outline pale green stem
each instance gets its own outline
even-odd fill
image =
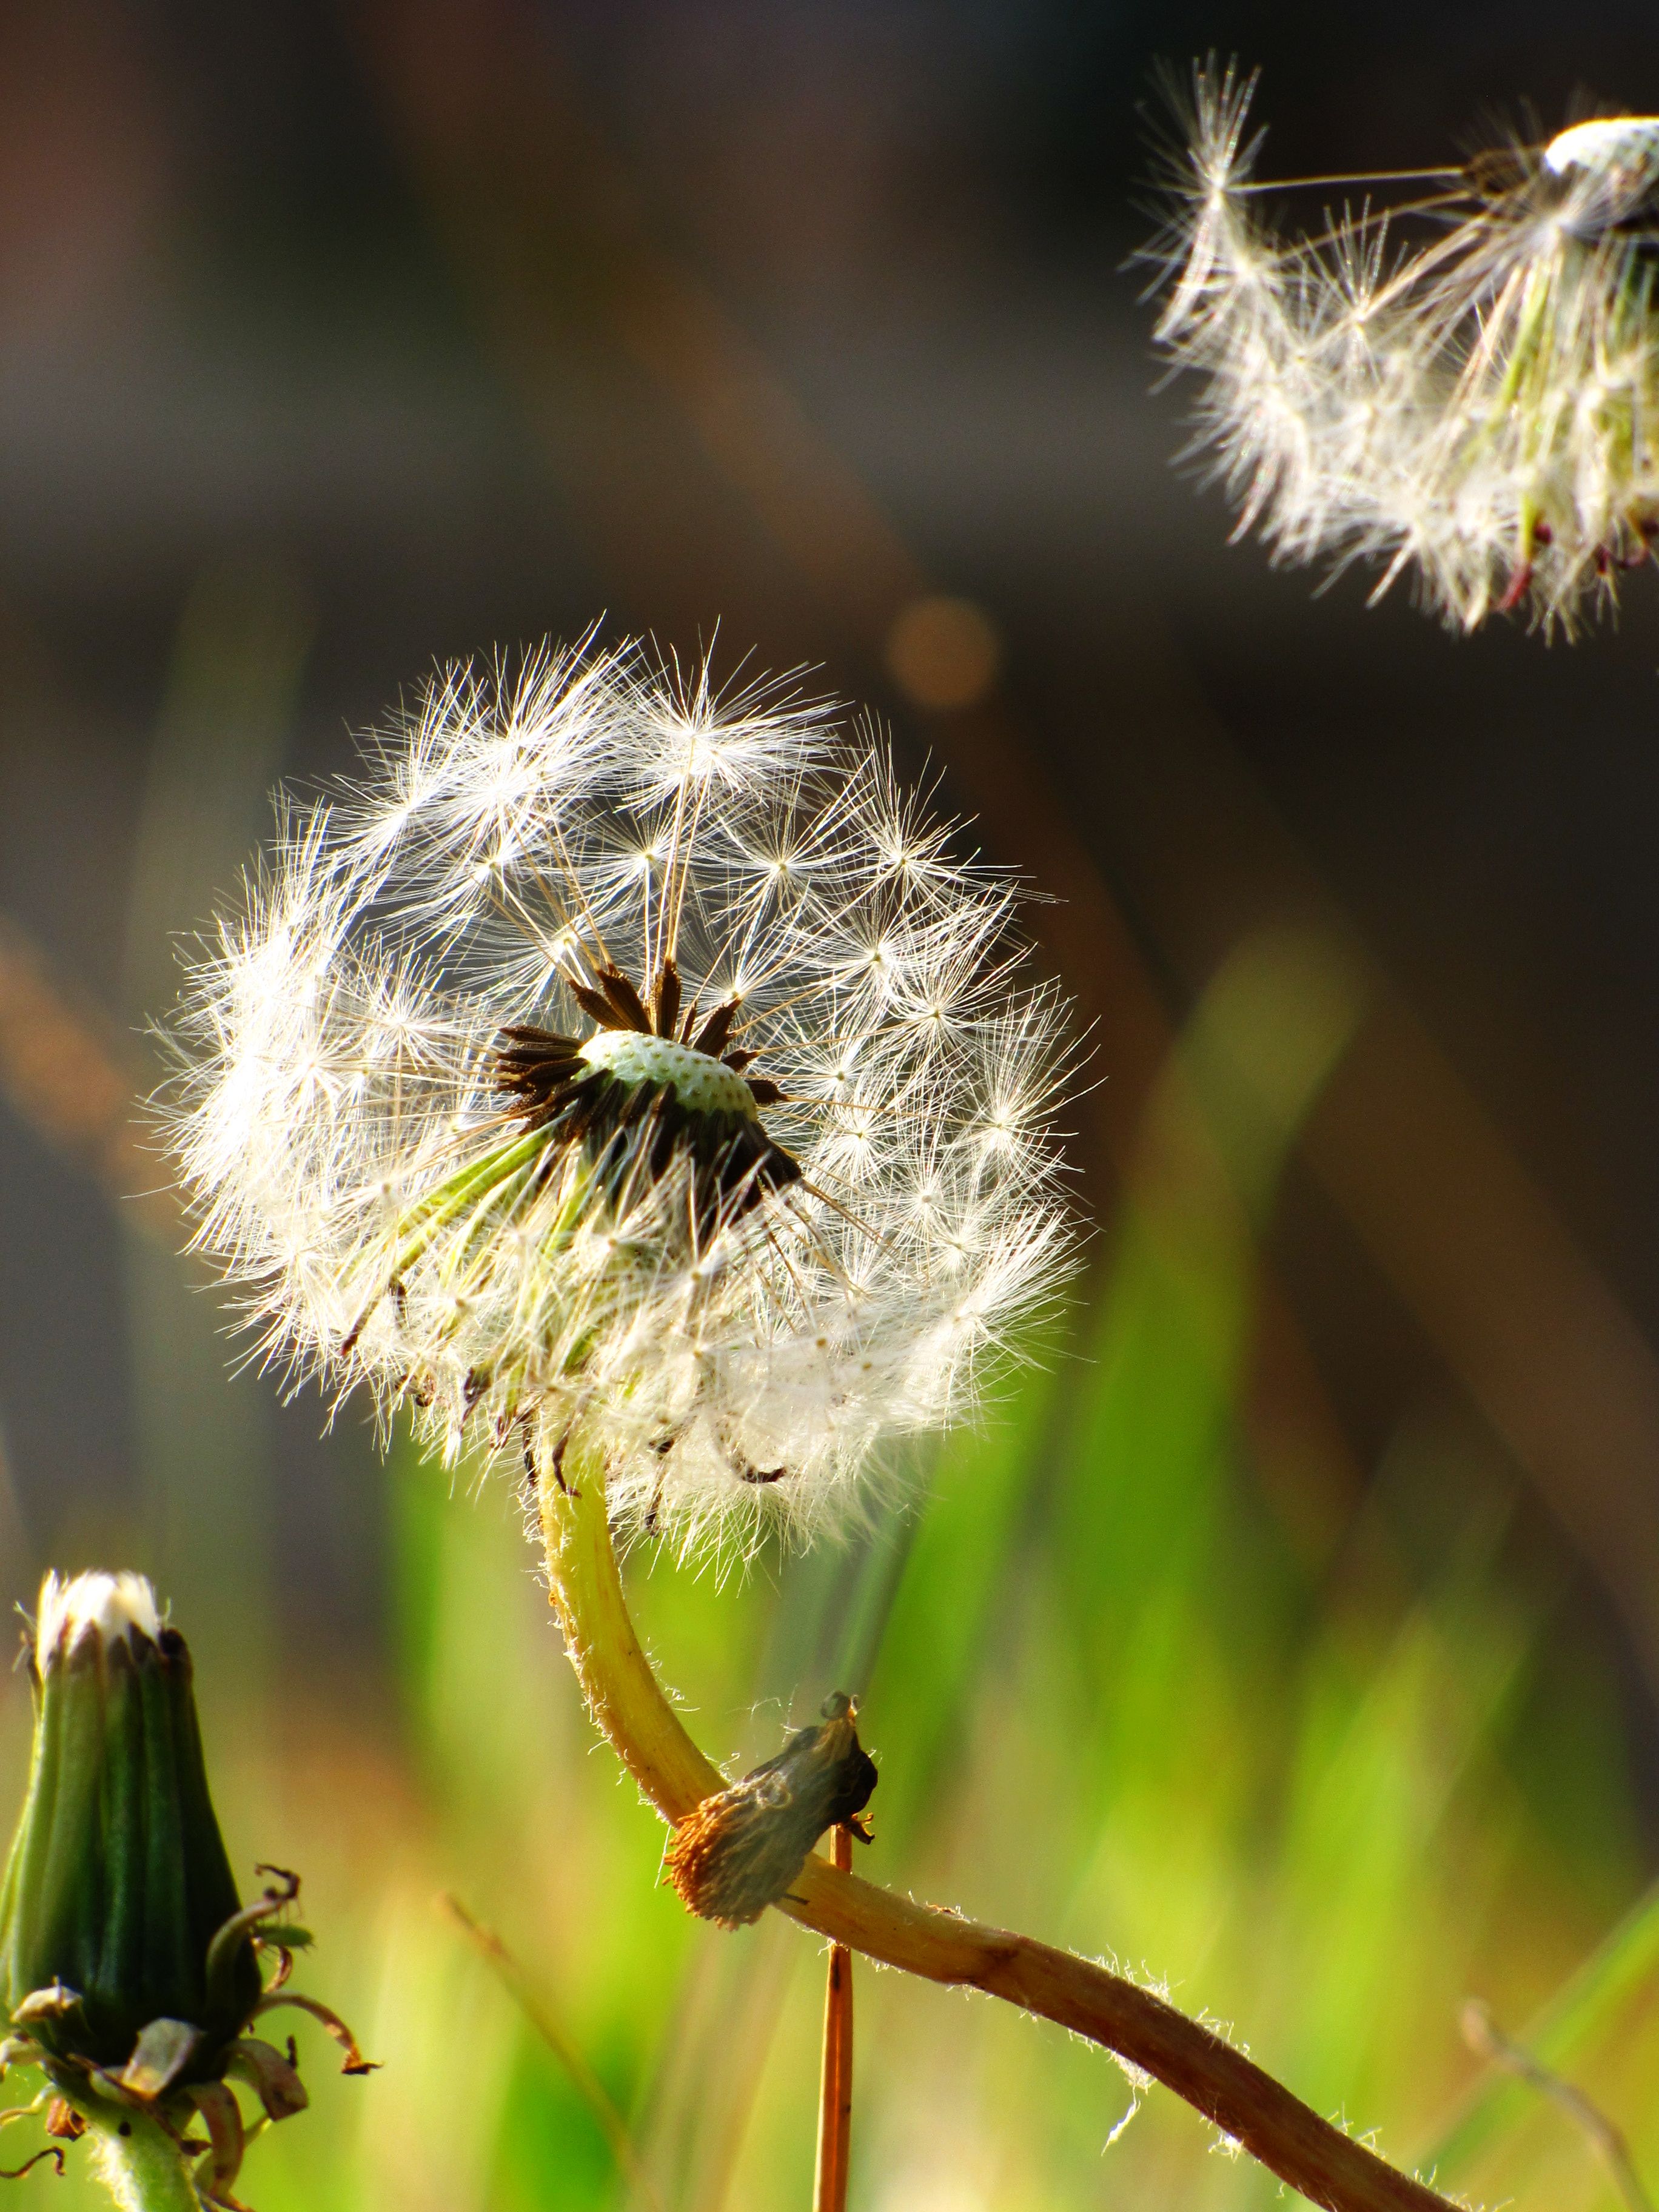
[[[195,2185],[187,2160],[176,2139],[157,2120],[138,2112],[77,2098],[75,2107],[89,2124],[86,2142],[94,2153],[97,2171],[122,2212],[204,2212],[204,2201]]]
[[[899,1969],[947,1984],[979,1988],[1105,2046],[1170,2087],[1281,2179],[1328,2212],[1455,2212],[1448,2201],[1318,2116],[1248,2057],[1148,1990],[1085,1959],[886,1891],[811,1855],[778,1909],[803,1925]],[[609,1531],[604,1465],[575,1441],[563,1453],[562,1483],[549,1465],[540,1471],[540,1509],[551,1597],[592,1715],[659,1813],[677,1823],[726,1782],[689,1735],[656,1680],[630,1622]]]

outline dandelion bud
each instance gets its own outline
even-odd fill
[[[678,1826],[665,1859],[671,1882],[690,1911],[728,1928],[751,1923],[787,1893],[812,1847],[829,1826],[845,1824],[867,1842],[869,1834],[859,1817],[876,1787],[878,1770],[857,1738],[855,1700],[837,1692],[825,1701],[823,1723],[792,1733],[781,1752],[726,1790],[707,1798]]]
[[[49,1576],[41,1595],[33,1655],[38,1712],[30,1790],[8,1869],[0,1934],[7,2009],[51,2056],[109,2068],[124,2065],[145,2026],[161,2017],[188,2024],[198,2040],[194,2063],[211,2068],[258,2000],[261,1975],[247,1937],[221,1955],[210,1987],[207,1960],[216,1934],[241,1907],[208,1790],[193,1697],[191,1661],[181,1635],[160,1620],[151,1588],[137,1576],[85,1575],[66,1584]]]
[[[0,2063],[39,2063],[60,2096],[47,2117],[50,2133],[73,2141],[86,2115],[110,2109],[141,2116],[178,2142],[198,2117],[210,2140],[203,2178],[213,2202],[234,2178],[243,2150],[240,2115],[226,2076],[246,2081],[274,2120],[303,2109],[307,2098],[289,2057],[245,2033],[270,2003],[297,2003],[323,2020],[347,2051],[348,2071],[364,2066],[344,2026],[310,2000],[274,1994],[308,1934],[280,1917],[298,1892],[297,1878],[281,1875],[253,1907],[242,1907],[211,1801],[194,1699],[191,1659],[182,1635],[161,1616],[151,1586],[138,1575],[90,1573],[66,1581],[49,1573],[41,1589],[30,1653],[36,1712],[29,1786],[0,1892],[0,1998],[11,2032],[0,2045]],[[261,1948],[276,1954],[279,1972],[267,1990],[258,1959]]]

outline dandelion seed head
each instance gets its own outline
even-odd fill
[[[951,833],[900,787],[879,739],[774,686],[725,692],[628,649],[538,653],[515,672],[447,671],[368,745],[360,772],[313,803],[281,802],[275,839],[189,967],[169,1036],[176,1068],[161,1109],[207,1251],[243,1300],[260,1356],[338,1397],[367,1388],[386,1423],[402,1408],[446,1457],[528,1456],[544,1480],[574,1436],[604,1455],[614,1517],[688,1549],[752,1543],[769,1525],[800,1538],[857,1515],[891,1474],[903,1440],[972,1415],[995,1371],[1068,1273],[1072,1239],[1050,1123],[1068,1071],[1064,1003],[1027,974],[1009,881],[952,854]]]
[[[1147,252],[1166,294],[1155,336],[1173,362],[1200,380],[1193,447],[1233,496],[1240,535],[1259,530],[1278,561],[1376,564],[1380,593],[1410,573],[1425,604],[1455,626],[1474,629],[1493,611],[1524,608],[1540,627],[1571,635],[1589,611],[1612,604],[1621,570],[1645,562],[1659,532],[1659,118],[1616,116],[1575,125],[1540,148],[1514,143],[1443,171],[1434,198],[1390,209],[1368,197],[1328,213],[1318,235],[1286,234],[1264,220],[1254,169],[1261,138],[1245,135],[1255,80],[1209,60],[1175,100],[1180,135],[1162,157],[1168,220]]]

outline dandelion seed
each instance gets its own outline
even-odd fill
[[[604,1458],[614,1516],[690,1547],[780,1522],[796,1535],[853,1511],[894,1441],[969,1415],[1013,1328],[1047,1302],[1066,1271],[1070,1240],[1049,1125],[1064,1072],[1063,1009],[1053,989],[1023,981],[1008,882],[949,857],[945,834],[898,786],[881,744],[765,686],[720,698],[704,672],[684,684],[633,650],[536,655],[516,676],[452,672],[370,749],[362,774],[309,806],[283,801],[274,844],[191,969],[171,1037],[178,1067],[163,1109],[208,1251],[246,1300],[263,1354],[342,1395],[366,1384],[387,1420],[403,1405],[447,1457],[505,1450],[556,1481],[572,1436]]]
[[[1279,561],[1380,562],[1376,596],[1409,571],[1425,603],[1454,625],[1473,630],[1492,612],[1525,608],[1536,625],[1571,635],[1587,605],[1608,606],[1622,570],[1646,561],[1659,530],[1659,118],[1619,116],[1573,125],[1541,148],[1512,142],[1439,173],[1437,194],[1394,209],[1345,205],[1317,236],[1282,237],[1260,220],[1254,167],[1262,139],[1246,131],[1255,81],[1209,60],[1176,102],[1183,138],[1164,155],[1168,220],[1149,252],[1168,289],[1156,336],[1172,362],[1203,379],[1193,451],[1206,453],[1237,504],[1239,533],[1258,529]]]

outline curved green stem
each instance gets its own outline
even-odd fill
[[[725,1779],[691,1739],[671,1707],[638,1641],[626,1607],[609,1530],[603,1468],[573,1443],[563,1455],[562,1478],[543,1471],[540,1484],[541,1520],[552,1599],[592,1718],[617,1750],[644,1793],[672,1824],[681,1820],[708,1796],[726,1787]]]
[[[836,1942],[916,1975],[993,1994],[1103,2045],[1172,2089],[1291,2187],[1328,2212],[1454,2212],[1447,2201],[1320,2117],[1242,2053],[1150,1992],[1096,1964],[1024,1936],[897,1896],[811,1856],[779,1911]],[[539,1504],[551,1596],[591,1713],[649,1799],[669,1822],[678,1822],[726,1783],[684,1730],[653,1673],[629,1618],[608,1525],[603,1467],[574,1447],[564,1453],[562,1483],[544,1472]]]

